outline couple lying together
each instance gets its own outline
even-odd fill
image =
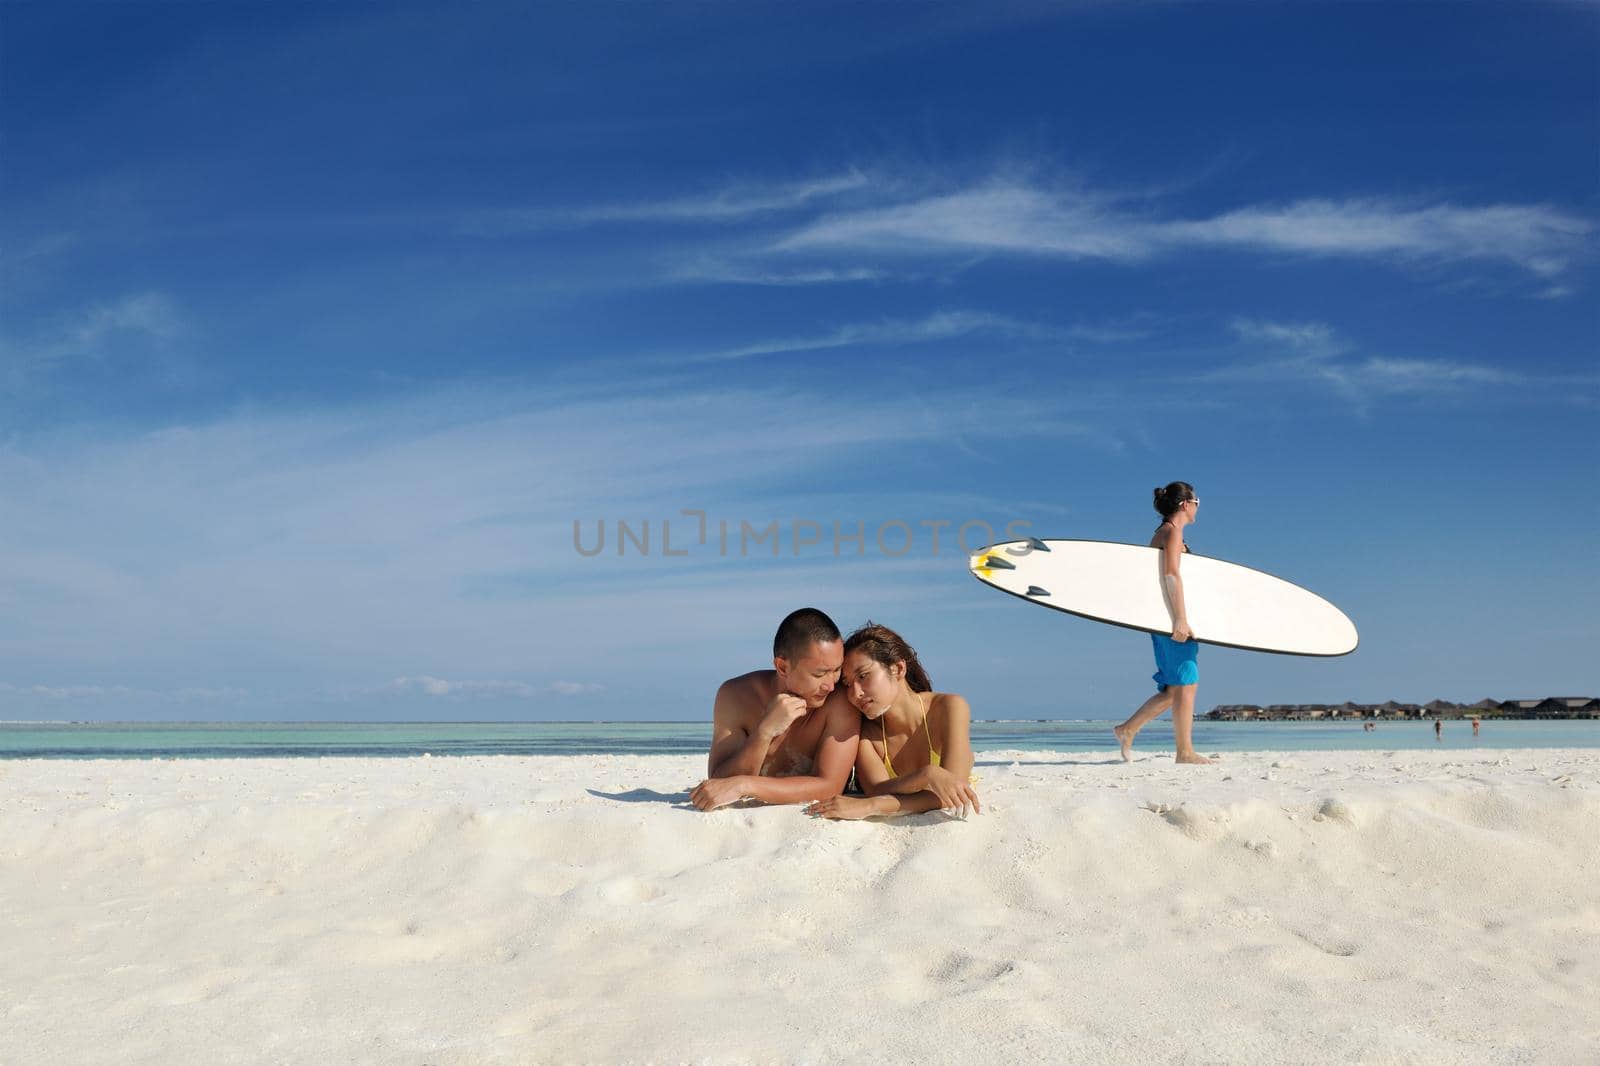
[[[962,696],[934,691],[913,649],[893,630],[869,623],[844,639],[831,619],[819,610],[804,607],[782,620],[773,644],[774,669],[753,672],[725,681],[717,691],[707,778],[690,793],[694,807],[707,811],[747,798],[773,804],[806,803],[805,812],[831,819],[853,819],[946,809],[979,811],[978,799],[971,786],[970,708]],[[853,767],[860,795],[845,795]]]

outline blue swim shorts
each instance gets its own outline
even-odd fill
[[[1183,643],[1174,642],[1169,635],[1151,634],[1157,670],[1153,677],[1158,686],[1158,691],[1164,691],[1169,685],[1188,685],[1197,684],[1199,679],[1197,660],[1199,648],[1198,642],[1192,639]]]

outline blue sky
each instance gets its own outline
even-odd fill
[[[768,664],[771,630],[789,608],[816,604],[849,628],[871,617],[917,645],[938,688],[965,693],[979,717],[1121,717],[1150,691],[1144,638],[1018,604],[973,582],[953,535],[962,522],[1028,522],[1034,535],[1143,541],[1154,527],[1150,487],[1181,477],[1205,499],[1194,550],[1280,573],[1335,600],[1358,622],[1361,649],[1338,661],[1207,650],[1199,703],[1510,697],[1595,693],[1600,347],[1596,260],[1600,6],[1589,4],[544,4],[538,5],[4,4],[0,29],[0,717],[15,719],[696,719],[722,677]],[[738,553],[739,522],[782,525],[780,552]],[[617,521],[652,525],[651,554],[615,552]],[[873,533],[896,520],[915,534],[902,556],[879,551]],[[589,558],[574,549],[574,522],[588,544],[605,520],[608,550]],[[794,520],[819,523],[822,544],[793,547]],[[833,551],[833,523],[868,536]],[[727,557],[715,550],[720,520],[735,531]]]

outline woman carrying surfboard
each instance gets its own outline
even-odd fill
[[[1193,748],[1192,731],[1198,675],[1197,659],[1199,647],[1188,622],[1180,566],[1183,554],[1189,550],[1183,540],[1183,528],[1195,520],[1200,502],[1192,485],[1182,481],[1154,490],[1154,506],[1164,519],[1150,540],[1150,546],[1162,550],[1162,582],[1173,620],[1171,637],[1156,633],[1151,634],[1157,669],[1153,677],[1158,687],[1157,693],[1141,705],[1128,720],[1112,730],[1120,744],[1122,759],[1130,762],[1132,743],[1143,726],[1170,708],[1176,743],[1176,762],[1206,765],[1213,760],[1199,755]]]
[[[981,810],[970,776],[973,763],[970,735],[970,709],[965,699],[952,693],[935,693],[915,651],[894,630],[869,622],[847,637],[841,682],[851,703],[864,717],[855,772],[865,796],[843,795],[812,803],[805,812],[830,819],[853,819],[945,809]]]

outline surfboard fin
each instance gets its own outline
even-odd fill
[[[1032,597],[1046,597],[1051,594],[1047,590],[1031,584],[1027,590],[1026,595]]]
[[[982,558],[979,564],[979,569],[993,569],[1016,570],[1015,565],[997,555],[989,554]]]
[[[1022,542],[1022,547],[1006,546],[1004,550],[1007,555],[1015,557],[1024,557],[1035,552],[1050,552],[1051,550],[1045,542],[1037,538],[1031,537]]]

